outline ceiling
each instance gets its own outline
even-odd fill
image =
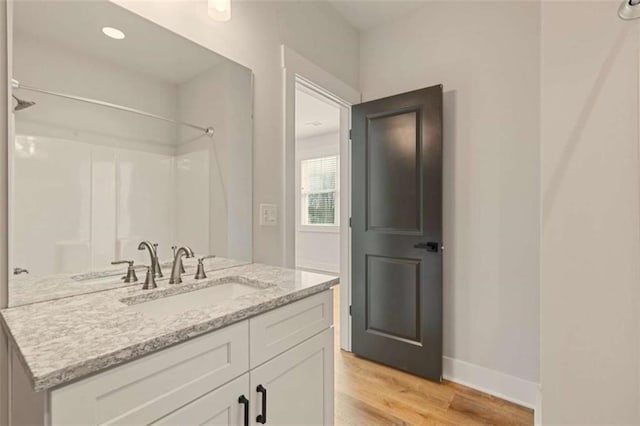
[[[320,99],[302,90],[298,89],[296,92],[295,114],[296,118],[296,139],[302,139],[338,131],[340,127],[340,111],[338,107],[330,103]]]
[[[226,60],[217,54],[125,10],[118,6],[106,1],[55,1],[40,0],[36,1],[14,1],[14,23],[17,35],[24,34],[35,39],[53,43],[71,50],[168,83],[179,84],[189,80],[208,69]],[[106,26],[114,27],[123,31],[126,36],[124,40],[115,40],[103,35],[102,28]]]
[[[365,31],[407,15],[425,6],[426,1],[386,0],[328,0],[337,11],[353,26],[361,31]]]

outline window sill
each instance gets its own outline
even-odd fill
[[[298,232],[321,233],[340,233],[340,226],[336,225],[300,225],[296,228]]]

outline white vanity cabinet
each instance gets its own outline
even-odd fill
[[[251,371],[252,408],[254,420],[266,413],[266,424],[281,425],[320,425],[333,424],[333,356],[333,329],[328,329]],[[259,385],[266,390],[266,398],[262,392],[256,392]]]
[[[188,425],[259,425],[258,416],[266,413],[266,425],[333,425],[333,326],[332,291],[328,290],[303,299],[129,362],[75,382],[46,391],[43,407],[42,424],[53,425],[137,425],[150,424],[183,426]],[[266,390],[266,398],[257,390],[259,385]],[[26,418],[17,411],[14,419]],[[248,402],[248,419],[244,414]]]
[[[246,374],[208,393],[183,407],[179,408],[157,421],[152,423],[153,425],[174,426],[197,425],[244,425],[250,414],[250,407],[245,413],[245,405],[250,403],[248,396],[250,391],[249,384],[249,374]]]

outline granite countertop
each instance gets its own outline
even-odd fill
[[[146,273],[144,269],[136,269],[136,273],[139,279],[137,283],[125,283],[118,278],[126,274],[126,264],[106,267],[97,271],[89,271],[77,273],[46,275],[25,274],[11,277],[9,281],[9,303],[11,307],[56,299],[101,291],[122,287],[142,285]],[[206,272],[242,265],[250,262],[217,257],[204,260]],[[188,275],[194,274],[196,269],[196,258],[184,258],[183,262]],[[161,262],[163,272],[166,278],[170,273],[171,261]],[[113,279],[99,280],[99,278],[113,277]],[[98,282],[89,282],[93,279]]]
[[[182,284],[168,285],[167,280],[160,281],[156,290],[141,290],[141,284],[25,305],[1,310],[2,324],[18,350],[18,354],[31,380],[35,391],[42,391],[129,361],[203,334],[326,290],[339,282],[338,277],[259,264],[246,264],[207,273],[207,279],[195,281],[191,274],[184,274]],[[214,300],[207,306],[163,316],[149,316],[135,309],[136,305],[147,301],[218,285],[227,281],[237,281],[260,286],[257,291],[218,303]]]

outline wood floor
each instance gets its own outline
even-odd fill
[[[507,425],[533,425],[533,411],[517,405],[451,382],[439,384],[359,358],[350,353],[341,351],[339,347],[339,291],[336,287],[334,305],[336,332],[335,367],[336,373],[335,424],[339,426],[348,425],[368,426],[381,425],[467,425],[484,424]]]

